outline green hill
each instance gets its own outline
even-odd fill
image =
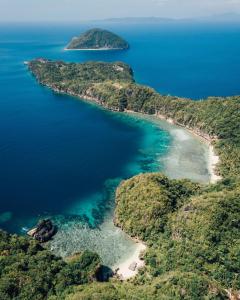
[[[78,37],[74,37],[71,42],[67,45],[66,49],[72,50],[83,49],[104,49],[108,50],[115,49],[128,49],[129,45],[124,39],[117,35],[109,31],[96,28],[97,29],[92,29],[82,34]]]
[[[59,295],[63,293],[67,288],[71,288],[75,285],[84,284],[95,281],[100,268],[100,259],[98,255],[87,251],[75,255],[64,261],[60,258],[55,256],[49,251],[45,249],[36,241],[27,237],[20,237],[8,234],[0,230],[0,300],[21,299],[25,300],[32,299],[46,299],[51,296],[58,295],[55,299],[60,299]]]

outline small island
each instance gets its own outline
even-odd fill
[[[129,44],[122,38],[114,33],[113,33],[109,31],[97,28],[96,28],[89,30],[82,34],[78,37],[74,37],[64,50],[124,50],[129,48]]]

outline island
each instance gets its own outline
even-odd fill
[[[195,101],[178,97],[162,95],[149,87],[137,84],[134,80],[133,71],[129,66],[121,62],[107,63],[100,62],[68,63],[40,58],[29,62],[27,66],[40,83],[58,93],[64,93],[78,97],[118,112],[136,112],[153,115],[184,127],[211,143],[220,160],[215,171],[220,178],[213,184],[205,185],[185,179],[173,180],[160,173],[139,174],[122,182],[117,189],[115,198],[116,204],[114,223],[134,239],[144,242],[146,249],[141,258],[144,262],[143,267],[134,278],[124,281],[117,278],[102,282],[99,276],[101,261],[97,254],[87,251],[64,260],[53,255],[51,251],[43,248],[35,239],[13,235],[0,231],[0,274],[2,281],[0,288],[0,298],[7,299],[144,299],[152,300],[159,299],[213,299],[217,300],[228,299],[239,299],[240,295],[240,250],[240,127],[240,96],[224,97],[213,97],[200,101]],[[135,270],[136,262],[129,267]]]
[[[109,31],[97,28],[96,28],[89,30],[82,34],[78,37],[74,37],[64,50],[122,50],[127,49],[129,48],[129,44],[122,38],[116,34]]]

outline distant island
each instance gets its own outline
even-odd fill
[[[129,48],[129,44],[122,38],[114,33],[113,33],[109,31],[97,28],[96,28],[89,30],[82,34],[78,37],[74,37],[64,50],[122,50],[127,49]]]
[[[136,24],[153,24],[180,23],[178,24],[192,22],[199,23],[200,22],[221,23],[239,23],[240,21],[240,14],[236,13],[232,12],[234,13],[212,14],[214,15],[194,17],[183,18],[179,18],[149,17],[137,17],[115,18],[111,18],[100,20],[92,20],[95,22],[99,24],[104,23],[113,23]]]

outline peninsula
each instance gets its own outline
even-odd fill
[[[89,30],[82,34],[78,37],[74,37],[64,50],[122,50],[127,49],[129,48],[129,44],[122,38],[114,33],[113,33],[109,31],[97,28],[96,28]]]
[[[223,177],[230,175],[237,175],[240,169],[239,135],[237,125],[240,121],[240,96],[223,98],[219,97],[213,97],[200,101],[195,101],[188,99],[165,95],[160,94],[150,87],[137,84],[134,79],[133,72],[130,66],[121,62],[110,63],[102,62],[71,63],[67,63],[60,61],[52,61],[41,58],[33,60],[28,63],[28,67],[40,83],[53,89],[54,91],[71,95],[84,99],[92,101],[108,109],[115,111],[126,111],[139,112],[145,114],[156,115],[173,123],[184,127],[205,139],[205,140],[214,145],[215,152],[219,155],[221,161],[216,172]],[[228,153],[234,153],[234,156],[229,157]]]

